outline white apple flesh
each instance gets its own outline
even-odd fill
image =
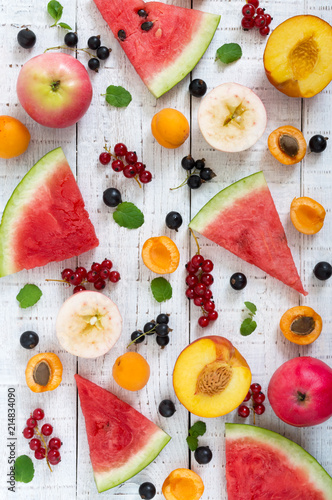
[[[267,120],[266,110],[261,100],[251,89],[236,83],[225,83],[215,88],[205,96],[200,105],[198,113],[198,123],[202,134],[205,139],[214,149],[226,152],[238,152],[246,150],[255,144],[265,131]]]

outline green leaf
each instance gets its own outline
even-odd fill
[[[241,58],[242,54],[242,50],[240,46],[236,43],[228,43],[230,44],[225,44],[218,48],[217,53],[217,58],[222,62],[226,64],[232,63],[233,62]]]
[[[168,300],[172,297],[172,288],[171,284],[163,277],[159,277],[154,279],[151,282],[151,290],[154,297],[157,302],[162,302]]]
[[[186,439],[189,449],[194,452],[197,448],[198,446],[198,441],[197,437],[189,436]]]
[[[57,24],[64,29],[71,30],[73,29],[67,24],[62,22],[61,22]]]
[[[26,284],[20,291],[16,297],[16,298],[19,302],[21,308],[26,308],[32,306],[38,302],[42,295],[42,293],[38,286],[37,286],[33,284]]]
[[[31,458],[26,455],[20,455],[15,461],[14,467],[15,475],[15,480],[18,481],[22,482],[27,483],[31,482],[34,476],[34,467]]]
[[[206,425],[205,423],[201,421],[197,421],[189,430],[189,435],[193,435],[202,436],[205,434],[206,430]]]
[[[242,323],[240,328],[240,332],[242,336],[247,336],[251,334],[257,327],[257,323],[250,318],[246,318]]]
[[[125,227],[129,229],[134,229],[140,227],[144,222],[144,215],[133,203],[129,202],[121,202],[117,207],[113,214],[113,218],[117,224],[121,226],[121,227]]]
[[[132,97],[130,93],[125,89],[123,87],[119,86],[109,85],[106,90],[106,94],[102,94],[107,96],[106,97],[106,101],[111,105],[117,107],[127,107],[131,101]]]
[[[50,15],[56,22],[59,21],[62,16],[63,8],[63,7],[59,2],[55,0],[51,0],[48,4],[47,6],[47,10]]]
[[[245,305],[254,316],[257,310],[257,308],[253,303],[249,302],[244,302]]]

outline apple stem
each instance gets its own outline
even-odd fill
[[[195,235],[192,229],[189,226],[189,229],[194,239],[197,246],[198,252],[197,250],[196,254],[200,255],[200,248],[197,237]]]

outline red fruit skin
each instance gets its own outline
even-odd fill
[[[278,417],[285,422],[293,426],[300,427],[314,426],[320,424],[328,419],[332,416],[332,368],[322,361],[312,357],[307,356],[294,358],[286,362],[278,368],[271,378],[268,388],[268,398],[272,408]],[[301,394],[305,396],[301,402]]]

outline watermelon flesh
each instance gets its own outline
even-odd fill
[[[0,277],[25,269],[29,269],[45,265],[53,261],[61,261],[81,254],[98,246],[99,242],[96,236],[94,228],[84,207],[84,202],[72,171],[61,148],[57,148],[47,154],[32,167],[16,188],[6,206],[3,215],[0,228]]]
[[[307,295],[303,287],[290,250],[288,246],[286,236],[264,176],[262,172],[258,172],[239,181],[221,191],[202,208],[189,224],[190,227],[249,263],[255,265],[264,271],[302,294]]]
[[[144,2],[140,0],[93,0],[137,72],[154,96],[158,98],[186,76],[198,62],[206,50],[212,39],[220,20],[220,16],[199,11],[166,4],[159,2]],[[145,32],[141,27],[144,22],[153,22],[153,27]],[[137,14],[139,10],[143,10],[148,14],[144,18]],[[119,33],[125,32],[125,40]]]
[[[108,391],[102,388],[79,375],[75,375],[82,411],[85,419],[86,429],[90,451],[90,455],[95,481],[99,492],[112,488],[122,483],[136,474],[154,460],[171,438],[166,433],[140,413]]]
[[[276,433],[259,427],[242,424],[226,424],[226,473],[228,500],[314,500],[332,500],[332,479],[318,462],[299,445]]]

